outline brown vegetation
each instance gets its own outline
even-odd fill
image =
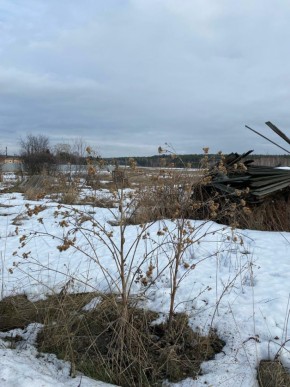
[[[134,303],[130,305],[125,321],[123,306],[114,295],[98,295],[101,301],[90,310],[84,310],[84,306],[97,295],[95,293],[71,295],[67,294],[51,296],[45,300],[34,302],[29,301],[25,296],[10,297],[0,301],[0,331],[6,331],[18,327],[23,328],[33,322],[39,322],[45,324],[43,329],[38,336],[38,347],[40,351],[56,353],[60,358],[71,361],[72,365],[72,376],[76,371],[80,371],[91,377],[123,386],[161,386],[164,379],[176,382],[187,377],[196,377],[200,372],[200,364],[222,350],[225,343],[213,331],[207,336],[202,336],[192,331],[188,324],[188,317],[184,314],[176,314],[170,329],[167,322],[157,324],[153,322],[159,317],[157,313],[136,308]]]

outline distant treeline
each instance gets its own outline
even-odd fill
[[[145,157],[144,156],[130,157],[104,158],[104,160],[109,164],[116,164],[122,166],[131,164],[133,159],[136,163],[138,167],[174,167],[178,168],[187,167],[196,168],[200,167],[205,156],[204,154],[186,154],[184,155],[157,155]],[[259,165],[272,166],[290,166],[290,155],[265,155],[253,154],[255,155],[250,155],[246,158],[249,159],[254,160],[255,164]],[[209,162],[213,162],[218,160],[219,156],[214,154],[209,154],[208,157]]]

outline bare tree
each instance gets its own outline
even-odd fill
[[[59,143],[54,146],[54,153],[56,160],[57,163],[60,164],[65,164],[69,163],[74,164],[76,159],[75,155],[74,155],[70,144],[66,143]]]
[[[86,156],[86,149],[88,145],[86,143],[83,138],[80,137],[75,139],[73,144],[72,146],[73,152],[77,160],[77,164],[83,164],[85,160]]]
[[[39,174],[45,171],[49,174],[53,169],[55,162],[54,157],[50,150],[49,137],[42,135],[35,135],[29,134],[24,138],[20,138],[21,155],[23,162],[25,170],[30,174]]]

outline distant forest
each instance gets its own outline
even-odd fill
[[[187,154],[183,155],[177,155],[172,158],[172,155],[157,155],[145,157],[141,156],[133,157],[127,157],[107,158],[103,159],[109,164],[116,164],[121,166],[130,165],[133,159],[137,166],[142,167],[174,167],[178,168],[187,167],[196,168],[200,167],[204,154]],[[272,166],[290,166],[290,155],[261,155],[256,154],[252,155],[248,155],[247,159],[254,160],[255,164],[259,165]],[[218,160],[219,156],[215,154],[208,154],[208,159],[213,162]]]

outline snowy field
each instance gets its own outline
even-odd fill
[[[234,230],[216,223],[191,220],[190,225],[194,241],[185,252],[183,259],[184,264],[179,271],[180,284],[177,293],[175,305],[177,312],[187,311],[192,328],[205,333],[214,327],[226,344],[222,351],[213,360],[202,363],[202,375],[196,380],[187,379],[174,385],[181,387],[221,386],[226,387],[258,387],[256,367],[261,359],[273,359],[277,353],[284,366],[290,367],[289,321],[290,305],[290,290],[289,286],[290,272],[290,232],[263,232],[247,230]],[[1,297],[23,293],[33,300],[61,290],[69,279],[70,292],[99,290],[107,292],[118,289],[118,276],[111,250],[90,234],[77,233],[77,243],[80,248],[70,248],[64,251],[59,251],[60,240],[71,226],[61,227],[56,216],[57,204],[45,199],[35,202],[25,200],[21,193],[1,193],[0,198],[0,258]],[[2,338],[8,334],[0,333],[0,386],[27,386],[31,387],[42,386],[105,386],[106,384],[83,377],[69,378],[69,364],[56,359],[54,355],[38,354],[34,342],[38,326],[31,325],[24,331],[18,330],[9,332],[9,336],[18,335],[24,338],[14,349],[8,349]],[[141,238],[137,246],[135,242],[142,231],[139,226],[127,226],[125,233],[125,249],[128,254],[128,262],[135,268],[142,260],[145,272],[150,261],[154,263],[156,280],[149,288],[142,306],[166,315],[169,309],[170,293],[170,270],[167,266],[172,256],[169,239],[176,233],[176,221],[165,220],[150,225],[146,231],[147,238]],[[120,238],[118,226],[114,226],[114,217],[118,217],[118,209],[95,208],[76,206],[78,210],[89,213],[117,246]],[[28,203],[31,207],[45,205],[36,216],[29,217],[25,214]],[[144,292],[144,285],[132,281],[132,295]],[[110,198],[109,191],[104,190],[96,194]],[[73,208],[68,208],[69,213],[73,215]],[[85,219],[82,228],[87,225]]]

